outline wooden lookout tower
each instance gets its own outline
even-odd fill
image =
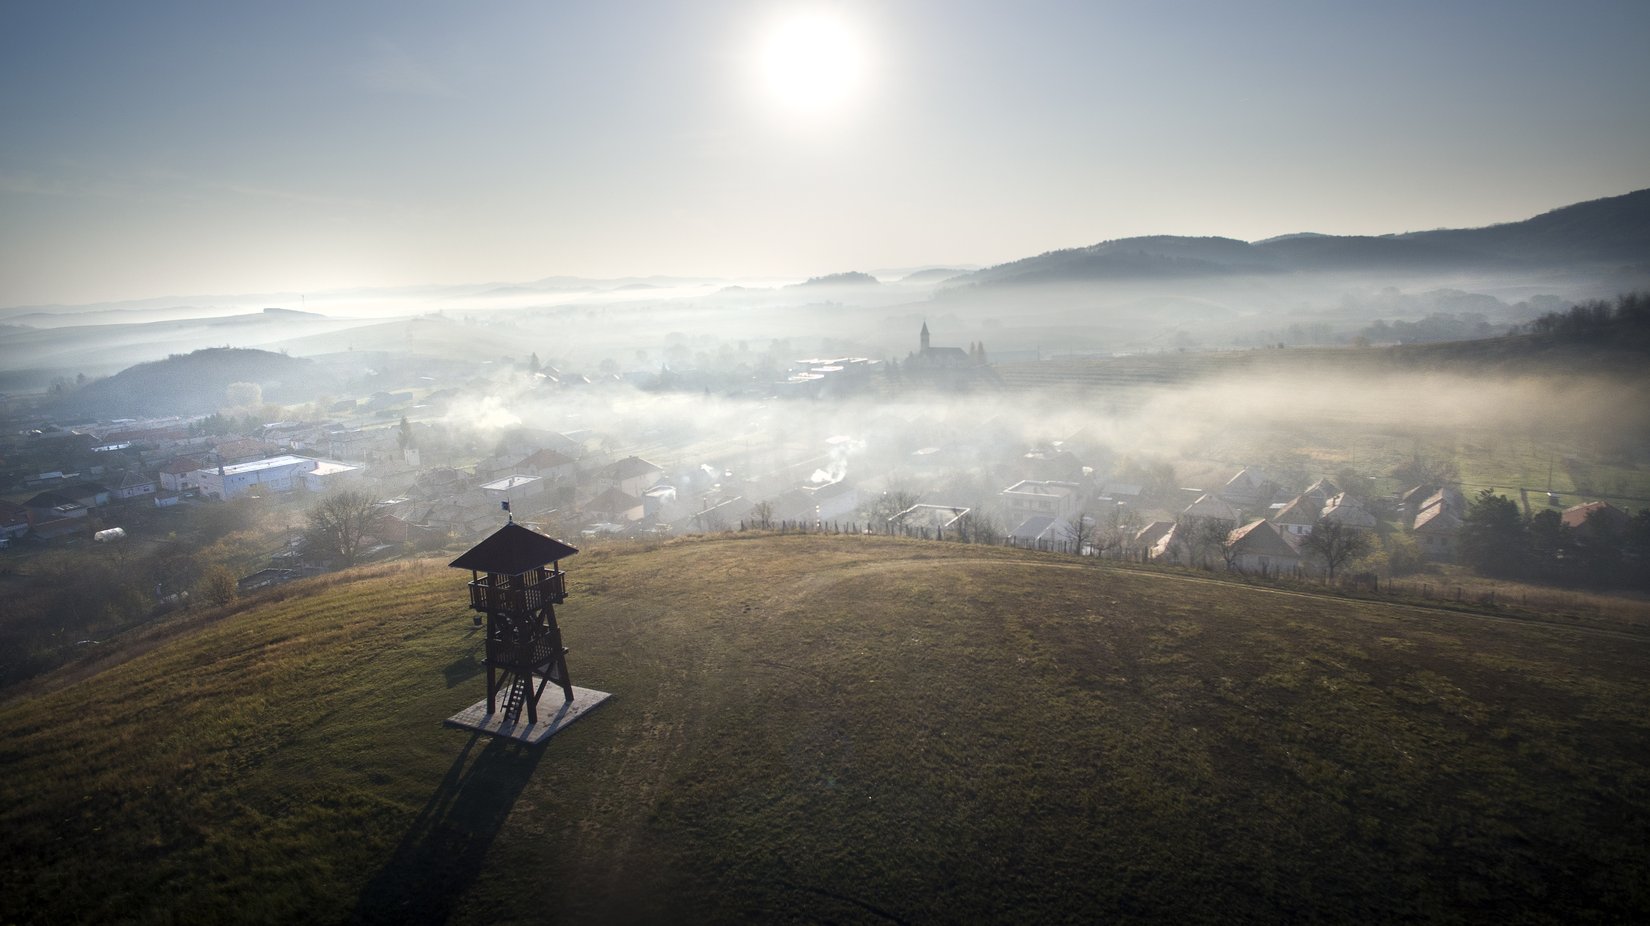
[[[513,720],[525,705],[529,727],[538,724],[537,702],[550,682],[558,684],[569,704],[575,699],[554,607],[566,600],[566,578],[558,563],[579,550],[511,521],[451,563],[452,567],[471,570],[470,607],[477,612],[478,625],[485,614],[485,664],[487,679],[486,715],[490,717],[498,711],[498,695],[504,693],[503,714]]]

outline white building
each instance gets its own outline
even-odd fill
[[[514,507],[525,501],[543,495],[546,487],[545,480],[537,476],[515,474],[484,484],[479,487],[493,503],[495,508],[500,502],[509,501]]]
[[[289,455],[283,455],[266,459],[196,470],[190,475],[190,481],[199,486],[202,496],[227,500],[239,497],[255,490],[267,492],[287,492],[301,484],[302,476],[316,469],[319,465],[317,460]]]
[[[1009,536],[1019,542],[1057,542],[1068,538],[1071,524],[1079,517],[1082,501],[1081,486],[1076,483],[1060,481],[1023,480],[1001,491]]]
[[[159,471],[160,490],[175,493],[198,487],[198,482],[194,481],[194,474],[199,471],[202,460],[195,457],[179,457],[163,466]]]
[[[327,460],[316,460],[314,468],[302,474],[303,485],[310,491],[320,493],[357,481],[364,471],[363,467]]]
[[[1009,524],[1014,525],[1035,517],[1045,517],[1055,521],[1067,521],[1078,509],[1081,501],[1079,484],[1070,482],[1025,480],[1012,485],[1001,492]]]

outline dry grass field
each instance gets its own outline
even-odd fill
[[[450,921],[1069,922],[1126,921],[1627,921],[1650,916],[1650,638],[1207,580],[1009,550],[878,538],[744,535],[589,551],[567,561],[573,594],[561,612],[574,683],[613,692],[616,699],[536,751],[441,727],[441,719],[480,698],[484,688],[460,574],[432,561],[376,567],[287,588],[111,661],[0,704],[0,922]]]

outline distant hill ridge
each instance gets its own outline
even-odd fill
[[[958,276],[948,282],[949,286],[994,286],[1102,280],[1176,278],[1327,271],[1493,270],[1572,267],[1585,264],[1626,264],[1650,269],[1650,188],[1614,197],[1566,206],[1526,220],[1473,229],[1447,229],[1377,236],[1342,236],[1305,232],[1275,237],[1252,243],[1224,237],[1148,236],[1111,240],[1084,247],[1052,251]]]
[[[324,390],[326,377],[312,361],[263,350],[234,348],[208,348],[130,367],[112,376],[86,384],[66,398],[65,405],[70,410],[104,416],[179,414],[208,414],[227,405],[226,389],[231,383],[250,382],[261,386],[265,401],[287,403],[307,401]]]
[[[267,317],[317,319],[326,318],[327,316],[317,313],[300,310],[295,310],[278,307],[266,307],[262,309],[262,314]]]
[[[863,272],[855,271],[836,273],[812,278],[788,288],[801,287],[813,287],[877,285],[881,282],[877,278]]]

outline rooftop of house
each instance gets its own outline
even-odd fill
[[[1075,483],[1051,481],[1023,480],[1003,490],[1003,494],[1014,494],[1053,497],[1065,497],[1074,494],[1080,489]]]
[[[239,475],[305,464],[312,464],[316,461],[292,455],[282,455],[274,457],[218,467],[202,467],[200,471],[217,473],[220,469],[223,476]]]
[[[897,514],[891,520],[907,526],[949,529],[953,527],[971,512],[969,508],[926,504],[917,504]]]
[[[1326,508],[1339,508],[1344,507],[1361,510],[1366,507],[1361,499],[1347,492],[1343,491],[1332,496],[1326,502]]]
[[[1239,516],[1237,511],[1229,504],[1212,493],[1205,493],[1183,510],[1182,514],[1187,516],[1208,518],[1236,522]]]
[[[53,509],[64,506],[79,506],[78,502],[73,499],[54,491],[45,491],[37,494],[23,503],[26,508],[39,510],[46,509]]]
[[[1268,481],[1263,475],[1249,468],[1244,468],[1237,473],[1225,484],[1224,489],[1228,491],[1255,491]]]
[[[610,487],[589,501],[584,507],[589,511],[602,512],[613,512],[624,511],[641,506],[643,502],[638,498],[628,494],[616,487]]]
[[[326,476],[360,471],[361,467],[340,462],[324,461],[317,461],[315,466],[306,473],[311,476]]]
[[[1415,510],[1419,513],[1435,507],[1442,507],[1457,514],[1465,513],[1465,499],[1460,491],[1450,487],[1441,487],[1426,497]]]
[[[234,438],[220,442],[214,446],[213,451],[223,458],[230,458],[254,455],[268,452],[280,446],[270,442],[253,438]]]
[[[1135,542],[1149,547],[1157,544],[1160,540],[1171,532],[1174,527],[1174,521],[1159,520],[1152,522],[1139,530],[1134,537]]]
[[[82,481],[60,486],[57,491],[67,495],[82,496],[107,493],[111,490],[102,484],[88,481]]]
[[[598,472],[598,476],[610,479],[625,480],[650,474],[663,472],[662,468],[641,458],[634,456],[629,456],[605,466]]]
[[[541,477],[515,474],[481,485],[481,489],[489,491],[507,491],[533,483],[542,481]]]
[[[1441,487],[1435,484],[1419,484],[1402,492],[1399,497],[1400,503],[1407,506],[1420,504],[1438,492]]]
[[[547,469],[572,464],[576,461],[554,449],[544,448],[536,451],[520,461],[515,468],[520,469]]]
[[[1437,533],[1454,533],[1462,527],[1462,520],[1444,504],[1430,506],[1418,513],[1411,528],[1417,532]]]
[[[1580,528],[1595,519],[1601,519],[1613,526],[1624,526],[1631,518],[1627,513],[1604,501],[1594,501],[1573,506],[1564,510],[1561,515],[1562,522],[1573,529]]]
[[[1273,523],[1263,519],[1257,519],[1232,531],[1228,536],[1228,540],[1240,553],[1269,556],[1298,556],[1299,552],[1286,534],[1278,529]]]
[[[1273,518],[1274,523],[1293,524],[1315,524],[1321,516],[1322,505],[1320,501],[1306,494],[1302,494],[1278,510]]]
[[[1057,522],[1052,518],[1044,516],[1034,516],[1023,521],[1010,532],[1010,536],[1017,540],[1030,541],[1049,539]]]
[[[1327,520],[1334,521],[1349,527],[1369,529],[1377,527],[1378,521],[1374,516],[1352,501],[1339,504],[1327,504],[1323,510],[1322,517]]]

